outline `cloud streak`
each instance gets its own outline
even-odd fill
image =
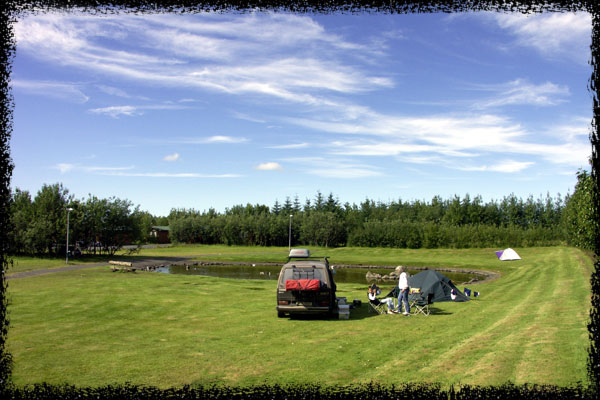
[[[553,106],[565,102],[564,97],[569,96],[570,92],[568,87],[550,82],[546,82],[538,85],[531,84],[522,79],[517,79],[507,83],[498,85],[472,85],[479,90],[496,92],[495,97],[474,103],[474,108],[480,108],[481,109],[511,105]]]
[[[68,172],[75,171],[85,172],[100,173],[120,171],[131,170],[135,168],[134,166],[116,167],[94,166],[87,166],[78,164],[66,163],[57,163],[53,168],[57,169],[63,174]]]
[[[449,160],[447,165],[458,165],[451,159],[470,157],[487,157],[491,156],[504,158],[515,154],[541,158],[553,164],[567,165],[578,167],[585,165],[587,158],[591,153],[586,139],[555,143],[537,143],[531,140],[537,136],[520,125],[506,118],[491,114],[455,115],[439,115],[419,118],[390,116],[373,113],[364,116],[353,123],[324,120],[292,119],[288,121],[303,127],[318,131],[355,136],[355,139],[339,140],[330,140],[328,144],[329,152],[336,155],[375,157],[388,157],[393,156],[409,162],[423,163],[428,160],[432,163],[444,164],[444,160]],[[491,170],[507,172],[519,172],[518,168],[497,168]],[[585,131],[588,124],[582,121],[579,130]],[[568,129],[577,131],[576,127],[570,125]]]
[[[520,172],[533,165],[533,162],[523,162],[512,160],[506,160],[496,164],[479,166],[475,167],[461,166],[456,166],[456,169],[467,171],[477,171],[481,172],[488,171],[506,173],[515,173]]]
[[[492,17],[501,28],[510,31],[515,37],[515,44],[520,46],[533,48],[545,57],[556,58],[567,55],[582,64],[587,63],[589,55],[589,48],[591,37],[591,28],[592,22],[590,14],[582,12],[576,13],[550,13],[527,15],[516,13],[493,13]]]
[[[131,117],[144,115],[145,112],[149,110],[181,110],[189,108],[181,105],[163,104],[159,105],[133,106],[132,105],[114,106],[103,107],[101,108],[90,109],[89,112],[96,114],[105,115],[109,116],[113,118],[118,118],[121,116]]]
[[[369,91],[383,87],[391,87],[395,84],[389,77],[371,74],[366,70],[340,63],[335,57],[319,58],[314,56],[315,50],[329,54],[341,51],[359,50],[370,53],[369,47],[343,41],[340,37],[326,33],[322,27],[309,18],[292,15],[258,17],[254,15],[216,22],[211,17],[159,16],[143,19],[131,16],[105,19],[50,14],[21,20],[16,24],[15,32],[19,47],[33,56],[61,65],[94,71],[110,76],[131,79],[166,87],[190,87],[229,94],[246,95],[250,94],[307,105],[327,104],[328,100],[323,95],[328,92],[349,94]],[[102,46],[102,41],[115,36],[122,40],[132,39],[161,51],[156,55],[148,55],[138,51],[114,50]],[[299,45],[311,44],[311,51],[299,57],[288,56],[268,57],[283,48],[298,55]],[[264,24],[263,18],[269,19],[272,25]],[[302,33],[292,39],[291,32]],[[198,67],[198,60],[208,61]],[[250,50],[254,57],[246,57]]]
[[[175,154],[168,155],[163,158],[164,161],[173,162],[178,160],[179,158],[179,154],[177,153],[173,153]]]
[[[382,176],[384,175],[380,168],[364,163],[360,163],[348,158],[300,157],[286,158],[287,162],[298,164],[304,173],[324,178],[353,179],[357,179]]]
[[[227,179],[232,178],[239,178],[244,176],[239,174],[215,174],[193,173],[176,173],[154,172],[147,173],[123,172],[116,172],[118,171],[111,172],[107,171],[107,172],[100,173],[100,175],[126,177],[166,178],[218,178],[216,179],[225,178]]]
[[[266,162],[260,164],[255,167],[256,170],[265,171],[280,171],[283,169],[281,165],[279,163],[275,162]]]
[[[29,94],[38,95],[50,98],[54,98],[73,103],[82,104],[87,102],[89,98],[80,88],[81,85],[72,83],[44,81],[37,81],[17,79],[13,79],[11,82],[12,87],[16,90]]]
[[[267,148],[276,149],[302,149],[310,147],[309,143],[304,142],[302,143],[297,143],[282,145],[276,145],[270,146]]]
[[[54,166],[54,168],[60,170],[61,173],[76,172],[90,173],[96,175],[104,176],[127,177],[167,178],[238,178],[244,175],[230,173],[222,174],[211,174],[191,172],[172,173],[170,172],[135,172],[135,166],[116,167],[94,166],[86,166],[77,164],[63,163],[59,163]]]
[[[102,18],[49,14],[20,20],[14,27],[20,50],[59,66],[91,71],[98,75],[161,89],[183,89],[191,91],[179,103],[137,104],[131,99],[150,101],[142,96],[133,96],[114,85],[96,85],[104,94],[128,100],[128,104],[113,104],[89,108],[88,113],[116,118],[139,117],[151,111],[186,110],[197,92],[208,98],[216,94],[219,101],[234,99],[243,102],[242,112],[227,103],[227,113],[235,119],[260,124],[275,122],[298,130],[292,144],[271,136],[263,141],[260,135],[227,128],[217,130],[219,135],[170,139],[146,139],[151,144],[227,145],[260,143],[263,149],[298,150],[317,148],[335,161],[317,157],[303,163],[302,158],[290,159],[303,173],[330,178],[360,178],[386,175],[384,170],[370,163],[376,158],[390,157],[402,163],[433,164],[458,170],[518,173],[546,161],[551,164],[581,167],[591,152],[583,134],[589,122],[550,129],[527,127],[508,113],[512,106],[551,108],[570,101],[571,91],[567,85],[549,80],[535,82],[519,77],[496,83],[467,82],[458,89],[476,94],[473,100],[438,102],[446,108],[444,113],[412,112],[359,103],[365,98],[383,93],[387,96],[393,90],[401,96],[403,88],[393,75],[373,66],[386,59],[387,49],[383,40],[372,48],[328,32],[310,17],[282,14],[251,14],[234,18],[209,15],[185,17],[159,15],[146,17],[128,16]],[[529,46],[549,57],[568,54],[570,46],[581,45],[583,33],[589,38],[590,19],[586,14],[556,14],[528,17],[511,14],[487,15],[503,30],[515,37],[514,46]],[[104,172],[122,176],[173,177],[208,177],[202,174],[137,173],[116,170]],[[84,102],[89,101],[78,85],[55,84],[65,96]],[[23,90],[39,90],[41,94],[51,92],[52,83],[28,84],[23,80],[15,86]],[[133,40],[140,44],[138,48],[107,48],[104,42]],[[266,162],[252,168],[263,171],[282,170],[280,163]],[[68,163],[56,167],[63,173],[74,170]],[[177,161],[179,154],[165,156],[164,161]],[[568,134],[563,137],[555,133],[561,129]],[[237,131],[251,138],[235,136]],[[231,177],[239,175],[225,174],[214,176]],[[304,132],[310,132],[313,137],[303,137]]]

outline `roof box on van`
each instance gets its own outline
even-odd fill
[[[306,258],[310,257],[310,253],[309,249],[291,249],[288,257],[291,258]]]

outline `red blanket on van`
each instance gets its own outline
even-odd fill
[[[288,279],[285,284],[286,289],[287,291],[294,290],[299,290],[318,291],[320,288],[320,279],[300,279],[296,280]]]

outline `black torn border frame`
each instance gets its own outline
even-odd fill
[[[594,267],[591,279],[592,292],[588,328],[589,337],[588,364],[589,386],[563,387],[550,385],[538,386],[505,384],[501,386],[489,387],[463,385],[442,391],[439,384],[407,384],[386,386],[375,384],[343,386],[301,385],[263,385],[247,387],[214,386],[193,388],[188,386],[163,390],[155,388],[129,385],[114,386],[109,383],[102,387],[92,388],[40,383],[26,388],[16,387],[11,383],[12,356],[6,350],[6,340],[9,327],[6,271],[11,262],[6,252],[11,178],[13,167],[9,145],[12,128],[12,114],[14,106],[10,84],[11,65],[16,49],[11,26],[23,13],[41,13],[56,11],[82,10],[91,14],[118,13],[143,13],[246,12],[256,10],[304,13],[414,13],[488,11],[529,13],[546,12],[586,11],[592,15],[592,40],[589,64],[594,68],[587,87],[593,98],[593,111],[590,134],[592,175],[596,188],[600,187],[600,71],[598,67],[600,40],[600,7],[596,0],[574,1],[539,1],[475,0],[403,1],[393,0],[351,1],[329,0],[250,0],[242,1],[210,0],[204,1],[182,0],[177,1],[159,0],[152,1],[134,0],[5,0],[0,3],[0,38],[2,45],[0,56],[0,260],[2,268],[0,275],[0,397],[5,398],[60,398],[64,399],[107,398],[151,399],[155,398],[200,399],[218,398],[229,399],[423,399],[508,399],[517,398],[540,399],[598,399],[596,392],[600,378],[600,265],[600,232],[596,232]],[[600,222],[600,196],[597,190],[593,194],[595,219]]]

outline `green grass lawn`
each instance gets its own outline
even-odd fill
[[[106,257],[92,256],[75,259],[69,259],[69,263],[67,264],[65,258],[49,257],[16,256],[12,260],[12,265],[9,265],[7,272],[7,276],[17,273],[45,269],[51,269],[63,267],[67,265],[87,264],[93,264],[109,260]]]
[[[160,387],[217,383],[231,385],[320,382],[326,384],[428,382],[493,385],[507,382],[570,385],[587,382],[586,371],[588,341],[587,323],[590,304],[589,278],[593,267],[590,257],[570,247],[516,249],[524,260],[515,262],[499,262],[491,249],[448,250],[352,249],[315,249],[315,254],[330,255],[332,263],[447,266],[498,271],[502,277],[491,282],[467,286],[482,293],[480,297],[465,303],[436,303],[431,316],[369,315],[366,305],[352,311],[350,320],[276,318],[275,282],[225,279],[190,275],[173,275],[153,273],[114,273],[106,266],[8,281],[10,327],[6,349],[14,356],[13,381],[18,385],[41,382],[96,386],[129,382]],[[230,248],[222,246],[187,246],[181,248],[155,249],[152,256],[209,255],[225,260],[285,261],[286,248]],[[366,285],[338,284],[338,296],[366,300]]]

